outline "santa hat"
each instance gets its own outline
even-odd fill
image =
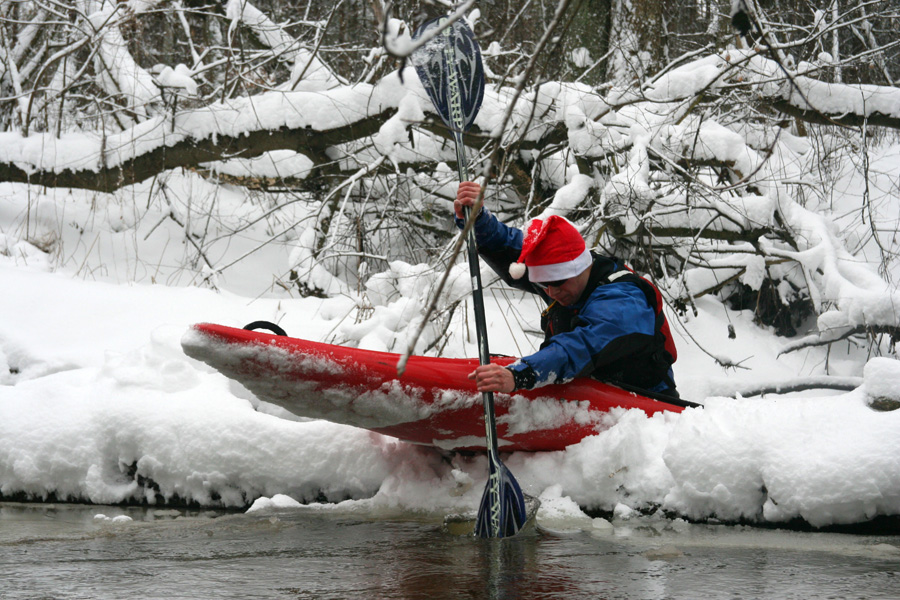
[[[515,279],[522,279],[527,269],[531,282],[542,282],[566,279],[579,275],[592,264],[592,258],[581,235],[569,221],[557,215],[553,215],[543,220],[533,220],[527,229],[518,261],[509,266],[510,275]]]

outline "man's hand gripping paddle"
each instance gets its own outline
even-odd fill
[[[484,74],[480,50],[471,30],[462,19],[449,24],[446,16],[424,23],[413,35],[414,41],[441,27],[447,27],[415,51],[411,58],[419,77],[435,108],[452,133],[456,149],[459,181],[469,181],[469,176],[462,133],[471,126],[480,108],[484,93]],[[489,478],[483,494],[476,521],[476,533],[483,538],[499,538],[512,536],[524,527],[527,517],[524,496],[516,480],[499,458],[493,392],[483,392],[483,398],[489,466]],[[490,362],[481,278],[474,228],[470,227],[466,242],[471,281],[480,363],[486,365]],[[474,218],[469,207],[465,207],[466,220]]]

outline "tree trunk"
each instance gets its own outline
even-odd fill
[[[646,77],[659,69],[662,65],[666,40],[663,19],[664,4],[658,0],[612,0],[611,15],[610,48],[612,53],[607,71],[607,79],[619,86],[639,85]]]
[[[607,59],[603,58],[610,48],[611,0],[582,0],[575,8],[566,38],[565,47],[566,57],[573,68],[574,78],[591,85],[597,85],[605,81]]]

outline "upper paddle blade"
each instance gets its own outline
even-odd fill
[[[489,453],[490,470],[489,479],[483,494],[476,521],[475,532],[480,538],[500,538],[513,536],[521,530],[526,524],[528,517],[524,496],[519,485],[511,473],[503,463]],[[499,494],[499,502],[495,496]]]
[[[464,20],[459,19],[413,52],[410,58],[425,89],[445,124],[453,130],[468,130],[474,122],[484,96],[484,72],[480,50],[473,33]],[[447,17],[439,17],[421,25],[413,35],[413,40],[417,40],[447,22]],[[450,84],[451,68],[454,72],[458,90],[455,95]]]

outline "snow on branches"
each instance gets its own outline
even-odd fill
[[[900,296],[891,281],[895,258],[882,223],[893,217],[884,207],[897,204],[898,188],[870,186],[879,176],[869,169],[868,127],[900,128],[900,89],[825,81],[826,58],[785,68],[764,47],[708,49],[685,56],[644,80],[599,86],[514,73],[505,78],[491,63],[504,55],[501,36],[484,56],[489,78],[481,111],[466,139],[478,170],[493,164],[487,202],[508,220],[521,225],[534,216],[561,213],[577,223],[592,247],[622,256],[657,279],[674,305],[686,312],[699,297],[715,293],[736,308],[753,308],[759,322],[796,338],[784,351],[865,334],[900,336]],[[412,69],[391,72],[386,60],[368,61],[351,77],[330,65],[322,52],[334,10],[325,21],[281,21],[243,0],[217,3],[206,22],[176,4],[146,0],[116,3],[105,1],[73,2],[73,22],[63,23],[38,1],[32,13],[4,22],[20,34],[0,38],[0,81],[15,92],[0,102],[0,181],[111,191],[181,168],[232,176],[238,158],[248,171],[253,158],[287,151],[303,159],[302,201],[320,207],[309,240],[295,262],[321,274],[323,248],[339,247],[357,262],[330,270],[329,289],[360,287],[362,256],[375,256],[384,269],[394,260],[437,259],[453,229],[435,216],[453,195],[449,133],[439,122]],[[168,24],[189,54],[153,64],[159,55],[140,45],[141,27],[152,18]],[[860,156],[864,192],[833,189],[829,173]],[[858,214],[870,230],[867,238],[849,236],[842,227]],[[404,244],[392,243],[391,228],[404,228]],[[405,32],[410,29],[393,19],[381,25]],[[806,122],[827,125],[810,136]],[[373,48],[368,55],[385,57],[384,48]],[[872,244],[881,248],[877,260],[871,258]],[[209,40],[194,36],[206,27]]]

